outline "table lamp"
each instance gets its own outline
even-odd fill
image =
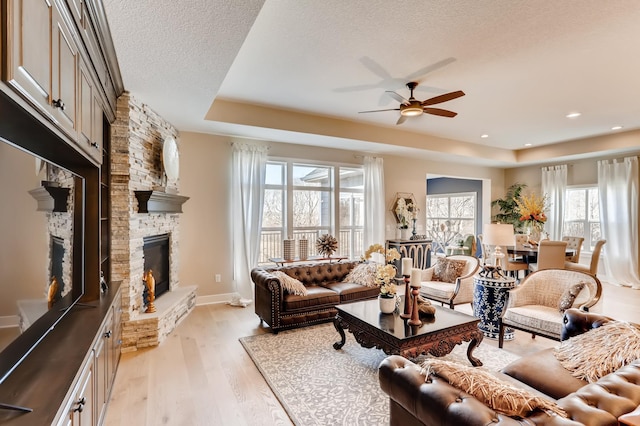
[[[505,255],[501,250],[501,246],[510,246],[514,245],[515,236],[514,232],[514,228],[512,224],[504,224],[497,223],[493,224],[485,224],[483,228],[483,243],[485,246],[489,245],[496,246],[492,255],[496,258],[495,263],[496,269],[501,270],[501,260]]]

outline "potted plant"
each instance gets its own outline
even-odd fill
[[[517,232],[521,232],[523,225],[520,220],[521,214],[520,214],[517,201],[520,199],[522,191],[527,187],[527,184],[521,183],[515,183],[509,187],[504,198],[500,198],[492,201],[490,206],[499,208],[499,212],[493,217],[493,221],[496,222],[506,224],[513,224],[514,228]]]
[[[397,296],[396,291],[396,286],[393,280],[396,274],[395,266],[388,264],[384,265],[378,265],[376,272],[376,280],[380,285],[379,303],[381,312],[387,314],[392,313],[396,307],[396,300]]]

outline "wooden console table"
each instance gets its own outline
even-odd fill
[[[269,261],[274,263],[278,266],[284,266],[284,264],[302,262],[326,262],[331,263],[349,259],[345,256],[333,256],[329,257],[317,256],[310,256],[305,259],[300,259],[297,257],[293,259],[288,260],[281,258],[268,258]]]

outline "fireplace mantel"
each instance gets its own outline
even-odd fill
[[[43,186],[30,190],[29,193],[37,202],[37,211],[54,212],[67,212],[67,202],[70,191],[70,188],[64,188],[52,183],[43,182]]]
[[[182,213],[182,205],[190,198],[187,197],[156,190],[147,190],[145,191],[134,191],[138,202],[138,213]]]

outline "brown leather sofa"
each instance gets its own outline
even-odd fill
[[[483,426],[491,424],[504,425],[560,425],[617,426],[620,417],[635,410],[640,404],[640,359],[627,365],[591,384],[573,377],[560,364],[552,354],[552,348],[522,358],[510,364],[496,375],[518,387],[523,388],[556,401],[558,405],[566,411],[569,417],[551,416],[542,412],[535,412],[523,419],[509,417],[495,411],[470,395],[452,386],[444,380],[434,376],[428,384],[419,368],[409,360],[398,356],[387,357],[379,367],[379,379],[382,390],[390,396],[391,425],[411,426],[416,425],[452,425]],[[576,309],[569,309],[564,316],[563,337],[569,337],[602,325],[611,319],[600,315],[585,313]]]
[[[379,295],[379,287],[367,287],[359,284],[341,282],[359,262],[340,262],[333,263],[300,264],[269,268],[255,267],[251,272],[251,277],[255,285],[255,312],[261,320],[269,325],[274,333],[284,329],[305,326],[330,321],[336,316],[337,312],[334,306],[345,303],[375,298]],[[302,282],[305,286],[308,294],[304,296],[291,294],[284,292],[278,279],[269,272],[280,270]]]

